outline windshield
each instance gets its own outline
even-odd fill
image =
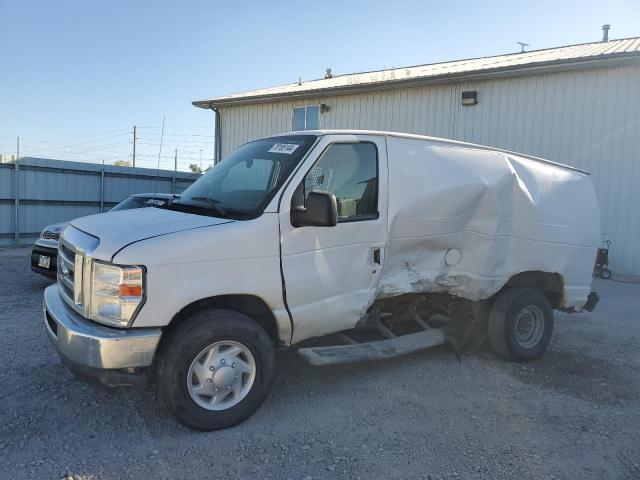
[[[122,210],[135,209],[144,207],[157,206],[155,207],[161,206],[167,202],[167,199],[163,199],[154,197],[138,196],[131,196],[114,206],[110,211],[117,211]]]
[[[274,137],[255,141],[241,146],[183,192],[179,200],[173,202],[166,207],[189,212],[240,219],[254,218],[260,215],[267,204],[314,142],[316,137],[311,135],[295,135]]]

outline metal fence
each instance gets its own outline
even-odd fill
[[[198,178],[199,174],[140,168],[123,167],[25,157],[16,162],[0,163],[0,246],[16,246],[32,244],[40,234],[43,226],[105,211],[130,195],[136,193],[180,193]]]

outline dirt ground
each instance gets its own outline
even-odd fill
[[[45,333],[41,311],[42,293],[50,281],[30,271],[28,249],[0,251],[0,450],[0,471],[5,479],[94,478],[107,479],[150,478],[349,479],[396,478],[429,479],[640,479],[640,285],[598,280],[594,284],[602,299],[594,314],[556,315],[554,336],[545,357],[528,365],[509,363],[495,357],[488,349],[459,360],[445,347],[385,362],[322,368],[307,365],[292,351],[279,352],[277,377],[273,391],[261,409],[246,422],[230,430],[208,433],[191,432],[177,424],[161,407],[153,388],[100,391],[75,381],[57,357]]]

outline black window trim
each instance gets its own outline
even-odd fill
[[[330,143],[324,148],[315,161],[306,172],[303,177],[301,182],[294,191],[302,187],[303,191],[303,198],[306,202],[306,197],[304,189],[305,180],[307,176],[318,162],[322,159],[326,151],[331,147],[337,145],[372,144],[375,150],[376,160],[376,178],[374,195],[375,193],[375,213],[367,214],[368,215],[355,216],[342,219],[338,218],[337,224],[376,220],[380,218],[379,205],[379,152],[377,144],[370,140],[357,140],[355,141],[338,141]]]

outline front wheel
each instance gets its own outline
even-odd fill
[[[537,359],[544,353],[551,338],[553,329],[553,312],[549,301],[544,294],[534,289],[528,288],[511,288],[501,293],[496,300],[492,308],[489,318],[489,339],[494,351],[505,358],[519,362],[525,362]]]
[[[160,396],[165,406],[179,422],[190,428],[207,431],[228,428],[241,422],[254,413],[265,400],[273,383],[275,368],[275,352],[273,343],[264,329],[245,315],[230,310],[207,310],[195,314],[180,324],[169,336],[163,344],[160,351],[157,372],[157,382]]]

